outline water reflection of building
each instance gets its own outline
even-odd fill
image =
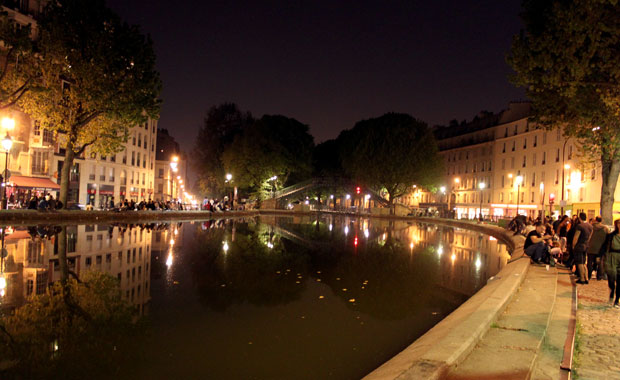
[[[496,274],[506,264],[509,257],[505,245],[498,242],[494,237],[462,229],[447,227],[440,227],[433,225],[417,224],[404,229],[393,232],[401,241],[409,246],[412,252],[417,248],[429,249],[439,259],[439,268],[441,286],[455,292],[469,296],[473,294],[486,283],[486,279]]]
[[[106,225],[67,226],[67,253],[68,269],[80,277],[90,271],[100,271],[118,278],[122,297],[135,306],[140,313],[145,313],[145,307],[150,299],[150,277],[151,231],[145,228],[113,227]],[[58,255],[58,228],[32,227],[28,229],[7,229],[5,244],[7,251],[4,268],[7,281],[7,288],[3,303],[5,307],[19,306],[30,296],[44,293],[46,288],[61,277]]]

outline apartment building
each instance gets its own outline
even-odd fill
[[[416,189],[399,201],[411,207],[449,212],[459,218],[496,217],[514,217],[517,213],[533,217],[543,214],[547,215],[572,214],[583,211],[590,217],[600,214],[601,168],[595,157],[585,157],[579,148],[579,142],[573,138],[566,138],[560,128],[549,130],[540,129],[530,119],[530,104],[526,102],[514,102],[505,110],[497,114],[482,114],[469,123],[439,128],[436,133],[441,156],[445,163],[446,173],[440,190],[434,193]],[[613,208],[620,211],[620,203]]]

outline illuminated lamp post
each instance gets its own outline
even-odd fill
[[[486,185],[484,182],[480,182],[479,184],[480,194],[480,198],[479,219],[482,223],[483,219],[482,207],[483,199],[483,190],[485,189]]]
[[[3,179],[4,183],[3,198],[3,209],[8,209],[7,193],[8,179],[9,175],[8,170],[8,165],[9,153],[12,147],[13,141],[7,132],[6,137],[2,141],[2,145],[5,151],[5,169],[3,174],[4,178]]]
[[[564,164],[562,172],[562,179],[561,192],[562,190],[560,205],[561,207],[560,216],[561,218],[564,214],[565,196],[565,171],[570,169],[570,165],[568,164]],[[563,158],[564,160],[564,155]]]
[[[173,156],[170,163],[170,166],[172,173],[175,173],[178,171],[178,163],[179,159],[178,156]],[[171,186],[170,190],[170,194],[171,198],[174,198],[174,182],[172,178],[172,174],[169,176],[170,182],[170,186]],[[181,176],[177,176],[178,179]]]
[[[517,201],[516,216],[520,215],[519,214],[520,193],[520,187],[523,180],[523,177],[520,175],[518,175],[515,179],[517,186]]]

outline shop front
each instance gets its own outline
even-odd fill
[[[114,197],[114,186],[112,185],[100,185],[99,190],[99,205],[101,209],[105,209],[109,207],[110,203],[110,201],[113,201]]]
[[[11,175],[9,179],[7,190],[7,196],[9,200],[9,207],[27,207],[27,202],[34,196],[39,197],[51,194],[57,199],[60,186],[52,181],[48,178],[33,177],[27,176]]]

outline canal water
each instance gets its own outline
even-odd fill
[[[362,377],[409,345],[471,296],[505,265],[509,257],[506,247],[492,237],[472,231],[429,224],[325,215],[309,217],[256,217],[240,219],[140,224],[12,227],[3,228],[2,243],[5,248],[0,283],[2,322],[12,337],[1,336],[4,358],[0,362],[0,378],[45,377],[62,373],[65,378],[210,379],[354,379]],[[69,279],[81,279],[72,294],[77,301],[68,302],[58,285],[65,266]],[[98,286],[109,286],[130,309],[125,308],[113,297],[102,297]],[[69,317],[57,318],[60,306]],[[131,324],[122,316],[129,309]],[[101,272],[110,276],[92,277]]]

